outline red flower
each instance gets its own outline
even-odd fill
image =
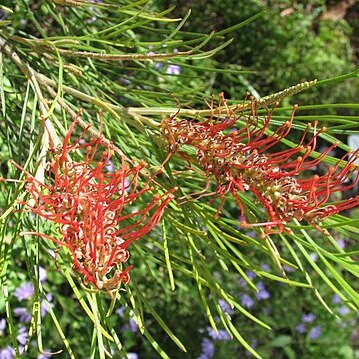
[[[59,240],[40,233],[36,233],[67,248],[71,252],[75,271],[81,275],[85,284],[92,284],[99,289],[111,290],[117,288],[121,283],[128,284],[130,267],[123,269],[123,264],[130,257],[127,248],[132,242],[148,233],[159,221],[166,205],[173,197],[172,190],[162,195],[154,194],[153,178],[149,178],[142,184],[144,162],[135,165],[128,163],[122,157],[120,168],[111,173],[106,169],[112,156],[110,145],[99,138],[86,141],[86,130],[81,134],[77,141],[70,142],[76,125],[76,120],[71,126],[60,149],[54,151],[47,173],[47,184],[39,182],[28,173],[26,189],[31,195],[31,200],[25,204],[30,211],[59,225],[62,236]]]
[[[357,167],[354,163],[359,152],[345,154],[335,167],[331,167],[326,175],[307,178],[308,170],[318,165],[329,152],[339,144],[333,144],[315,158],[311,158],[316,150],[318,136],[327,129],[317,129],[317,122],[313,126],[311,139],[305,144],[305,138],[309,135],[310,125],[309,123],[296,147],[280,151],[274,149],[290,132],[297,106],[294,107],[291,118],[271,134],[267,135],[273,111],[269,111],[262,124],[257,115],[254,102],[250,113],[246,115],[238,109],[230,109],[222,97],[226,110],[225,118],[213,115],[205,122],[177,120],[173,117],[163,122],[162,131],[169,144],[170,153],[178,152],[187,159],[191,160],[179,150],[184,143],[197,149],[196,162],[204,169],[207,179],[207,184],[203,194],[208,188],[211,175],[215,178],[217,185],[215,193],[223,199],[217,212],[217,216],[223,205],[225,194],[231,193],[240,207],[242,219],[245,215],[245,210],[237,192],[251,191],[266,211],[269,219],[265,222],[249,224],[244,220],[241,226],[262,226],[266,229],[264,236],[271,233],[279,233],[286,229],[284,225],[294,219],[306,220],[318,228],[317,223],[330,215],[358,205],[359,197],[352,198],[335,204],[328,204],[332,194],[349,189],[359,181]],[[232,127],[240,120],[246,123],[240,130]],[[353,175],[354,182],[346,181]]]

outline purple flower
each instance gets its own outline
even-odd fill
[[[121,326],[120,331],[122,332],[127,331],[131,331],[132,333],[136,333],[138,330],[138,326],[134,319],[131,318],[128,323],[128,324]]]
[[[115,310],[115,313],[121,317],[122,318],[124,317],[125,307],[123,306]]]
[[[0,350],[0,359],[13,359],[15,357],[15,353],[14,349],[10,346],[5,347],[7,348],[1,349]]]
[[[246,287],[247,285],[247,283],[242,277],[239,281],[239,286],[242,287]]]
[[[138,354],[133,352],[129,353],[127,353],[127,358],[130,359],[138,359]]]
[[[256,348],[258,344],[258,340],[255,338],[251,340],[250,346],[254,349]]]
[[[295,272],[296,269],[292,267],[287,265],[283,265],[283,268],[285,272],[290,273]]]
[[[314,252],[310,253],[309,255],[312,260],[312,261],[316,262],[318,257],[318,254]]]
[[[295,328],[298,333],[302,334],[306,332],[306,327],[304,323],[299,323],[301,324],[298,324]]]
[[[18,307],[16,309],[15,307],[13,311],[16,316],[19,316],[19,319],[21,322],[28,323],[31,321],[32,314],[26,309],[28,308]]]
[[[253,280],[256,276],[256,274],[252,271],[248,270],[245,272],[247,276],[250,280]]]
[[[338,294],[334,294],[332,298],[332,303],[334,304],[338,304],[342,302],[342,300]]]
[[[221,329],[216,332],[212,327],[207,327],[207,331],[210,337],[214,340],[219,340],[228,341],[232,339],[228,332],[225,330],[221,330]]]
[[[268,264],[264,263],[265,264],[261,264],[260,266],[263,271],[269,272],[270,270],[270,266]]]
[[[240,300],[241,298],[241,303],[245,308],[249,309],[253,307],[254,305],[255,304],[253,299],[247,294],[242,294]]]
[[[220,300],[219,298],[218,303],[223,311],[224,312],[230,316],[231,315],[235,312],[234,311],[225,300],[221,299]]]
[[[129,78],[125,78],[121,77],[119,80],[121,84],[125,85],[129,85],[131,84],[131,80],[134,78],[131,76],[127,77]]]
[[[338,238],[337,243],[340,247],[340,248],[345,249],[346,245],[346,243],[344,239],[339,239]]]
[[[158,70],[162,68],[163,67],[163,63],[159,62],[155,62],[154,65],[154,67]]]
[[[128,324],[121,327],[121,331],[128,330],[129,330],[133,333],[136,333],[138,330],[138,325],[135,320],[136,319],[130,318]],[[126,309],[125,306],[121,306],[120,308],[116,309],[115,313],[121,318],[125,318],[125,313]]]
[[[50,309],[54,307],[54,305],[52,302],[53,297],[51,293],[48,293],[46,296],[46,301],[44,298],[41,302],[41,317],[44,317],[49,311],[50,313]]]
[[[52,356],[49,352],[48,354],[48,350],[45,350],[45,352],[39,355],[38,355],[37,359],[51,359]]]
[[[257,339],[253,339],[250,343],[250,347],[253,349],[257,349],[256,348],[258,344],[258,340]],[[251,357],[252,359],[252,354],[248,351],[246,351],[245,356],[247,357]]]
[[[350,146],[353,151],[355,151],[359,146],[359,135],[355,134],[350,134],[352,135],[349,135],[347,140],[349,148]],[[355,164],[359,164],[359,160],[357,160],[356,159]]]
[[[24,327],[20,327],[19,330],[19,332],[16,338],[17,338],[17,341],[23,346],[25,346],[26,343],[28,338],[28,333],[26,328]]]
[[[305,323],[311,323],[316,319],[316,315],[312,313],[308,313],[310,314],[304,314],[302,317],[302,321]]]
[[[158,69],[162,68],[163,64],[162,62],[155,62],[154,65],[155,68]],[[150,51],[146,54],[151,55],[155,55],[155,52],[154,51]]]
[[[24,283],[19,287],[15,290],[15,295],[19,301],[25,300],[30,298],[33,296],[34,292],[34,287],[32,283],[28,282],[26,283]]]
[[[136,322],[133,318],[130,318],[129,323],[129,328],[132,333],[136,333],[138,330],[138,326]]]
[[[202,341],[201,345],[202,349],[201,355],[197,358],[200,359],[209,359],[213,358],[215,350],[214,347],[213,343],[207,338],[204,338]]]
[[[310,330],[309,334],[309,338],[312,340],[316,340],[315,339],[319,338],[319,337],[321,334],[321,326],[319,325],[314,327]]]
[[[265,300],[269,298],[270,298],[270,293],[266,290],[262,290],[255,294],[255,295],[258,300]]]
[[[6,320],[4,319],[0,319],[0,337],[3,333],[3,332],[6,328]]]
[[[270,298],[270,294],[266,289],[263,282],[259,281],[256,286],[259,291],[255,295],[258,300],[264,300]]]
[[[344,316],[350,312],[349,308],[348,307],[344,305],[345,306],[341,306],[338,310],[339,313],[343,316]]]
[[[115,168],[114,163],[110,160],[108,160],[106,165],[105,167],[108,172],[113,173]]]
[[[248,233],[245,234],[249,237],[254,238],[257,236],[257,232],[255,230],[251,230],[253,231],[249,231]]]
[[[172,64],[167,67],[166,72],[169,75],[179,75],[181,74],[181,70],[182,70],[180,66],[178,65],[177,65]]]
[[[35,273],[37,274],[40,281],[42,284],[45,280],[46,282],[47,277],[47,273],[45,269],[43,267],[39,266],[35,266],[34,269],[35,269]]]

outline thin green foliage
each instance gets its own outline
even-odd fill
[[[194,302],[201,310],[206,321],[215,332],[224,329],[256,358],[266,357],[253,349],[238,320],[247,320],[267,330],[272,327],[242,303],[225,277],[230,275],[244,282],[250,293],[259,293],[258,285],[248,271],[264,280],[311,292],[329,312],[334,313],[321,285],[339,296],[353,310],[358,310],[359,298],[354,280],[359,276],[358,267],[354,259],[358,250],[347,252],[338,247],[336,233],[359,241],[358,220],[337,214],[317,225],[323,229],[323,234],[308,223],[295,221],[288,223],[288,231],[261,239],[262,229],[240,227],[239,210],[229,194],[224,195],[225,206],[220,210],[220,199],[207,200],[207,194],[214,190],[213,182],[200,167],[187,160],[197,155],[188,145],[183,156],[168,156],[168,145],[160,132],[161,120],[174,116],[180,120],[206,121],[211,116],[226,117],[226,107],[206,104],[204,99],[210,100],[218,74],[232,77],[239,83],[254,71],[238,66],[224,67],[214,58],[236,41],[223,36],[245,30],[245,26],[262,18],[261,12],[231,27],[207,34],[186,31],[185,27],[192,15],[189,10],[183,19],[171,17],[172,8],[155,13],[145,0],[96,3],[81,1],[72,6],[68,1],[43,1],[36,12],[29,1],[23,0],[16,5],[0,5],[10,15],[10,27],[0,26],[0,86],[2,163],[11,159],[25,170],[10,164],[1,175],[1,223],[0,279],[4,300],[0,308],[5,309],[11,345],[19,357],[18,330],[13,314],[15,284],[24,278],[15,276],[19,265],[35,288],[26,349],[31,351],[31,340],[36,336],[39,352],[47,352],[45,328],[53,327],[56,332],[56,351],[66,351],[69,358],[89,358],[126,357],[131,347],[120,332],[116,311],[123,307],[125,320],[134,319],[139,331],[161,358],[171,358],[173,351],[190,354],[190,337],[185,338],[168,315],[162,312],[161,305],[180,312],[182,294],[196,292]],[[74,118],[79,125],[74,132],[74,139],[86,130],[94,138],[101,137],[114,147],[114,167],[122,168],[124,157],[135,163],[146,162],[145,177],[152,178],[160,196],[177,187],[173,199],[164,211],[160,225],[130,246],[131,282],[111,293],[82,285],[80,276],[73,275],[70,250],[61,247],[61,225],[54,225],[43,219],[34,221],[27,204],[30,199],[25,190],[28,173],[45,182],[52,156],[59,149]],[[357,111],[358,104],[312,104],[300,106],[292,128],[295,134],[302,133],[310,122],[319,121],[328,128],[317,137],[326,144],[338,143],[339,149],[348,150],[348,146],[337,139],[337,134],[357,134],[357,117],[351,114],[327,114],[332,109]],[[272,92],[251,102],[238,97],[228,100],[229,108],[244,112],[256,108],[261,122],[270,107],[301,91],[359,77],[356,71],[341,76],[305,82]],[[263,222],[265,211],[248,191],[237,193],[250,223]],[[275,109],[266,135],[271,136],[290,116],[292,108],[285,103]],[[44,266],[49,273],[51,285],[40,282],[39,266]],[[297,138],[285,137],[279,143],[284,148],[296,148]],[[13,17],[17,10],[26,15],[29,23],[22,25]],[[322,160],[325,165],[336,165],[339,159],[328,154]],[[283,270],[285,266],[298,269],[300,276],[292,277]],[[235,313],[230,315],[223,310],[219,302],[224,300]],[[78,348],[80,341],[71,338],[76,330],[87,345]],[[49,318],[41,316],[41,306],[47,303]],[[57,288],[53,303],[44,295]],[[132,211],[151,199],[146,198],[133,205]],[[240,117],[234,126],[241,129],[246,123]],[[271,270],[262,269],[261,261],[272,264]],[[139,187],[149,185],[143,178],[138,178]],[[47,17],[51,18],[53,26],[43,26]],[[321,152],[313,151],[310,158],[318,158]],[[174,309],[171,303],[172,297],[179,307]],[[208,186],[208,193],[196,195]],[[318,255],[318,261],[312,259],[311,253]],[[76,114],[81,107],[81,118]],[[39,233],[36,237],[26,233]]]

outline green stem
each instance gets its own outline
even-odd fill
[[[195,117],[199,116],[206,117],[213,115],[222,113],[225,107],[219,107],[215,109],[198,110],[186,109],[180,109],[173,107],[166,108],[122,107],[103,101],[97,98],[84,93],[71,87],[63,85],[62,88],[64,92],[82,100],[95,105],[110,112],[120,115],[123,120],[143,132],[144,132],[143,124],[155,128],[160,126],[161,123],[145,116],[170,116],[176,114],[183,116]],[[253,101],[256,109],[265,107],[281,101],[285,98],[305,90],[317,84],[317,80],[303,82],[283,90],[274,94],[269,95]],[[4,40],[0,36],[0,48],[3,48],[8,55],[21,70],[27,75],[28,71],[19,57]],[[57,82],[49,78],[42,74],[34,72],[34,75],[42,86],[48,89],[48,85],[52,87],[57,87]],[[229,107],[230,109],[243,110],[249,109],[253,104],[249,101]]]

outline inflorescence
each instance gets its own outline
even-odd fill
[[[123,264],[129,259],[129,253],[127,248],[132,242],[148,233],[159,221],[166,206],[173,197],[172,193],[175,189],[159,195],[159,190],[154,191],[154,176],[144,176],[145,163],[133,164],[123,158],[120,159],[120,167],[114,171],[108,170],[112,155],[110,145],[99,138],[89,138],[86,129],[74,142],[70,141],[76,126],[76,119],[71,125],[61,147],[52,150],[52,158],[49,162],[46,174],[47,184],[41,182],[27,172],[26,189],[31,195],[31,199],[24,203],[27,209],[43,218],[58,224],[61,232],[61,239],[56,239],[42,233],[37,234],[67,248],[71,253],[74,271],[82,277],[85,285],[92,284],[95,288],[110,291],[128,283],[130,265],[123,269]]]
[[[317,123],[309,124],[295,147],[277,151],[276,147],[290,132],[297,106],[293,109],[291,118],[274,131],[269,132],[273,110],[268,112],[263,121],[259,119],[254,102],[249,114],[245,114],[239,108],[235,109],[229,107],[221,95],[221,103],[227,111],[223,114],[219,113],[221,106],[204,122],[193,120],[177,120],[176,115],[162,122],[162,133],[167,141],[170,154],[178,153],[204,170],[207,181],[206,187],[201,193],[208,191],[211,177],[216,180],[216,190],[212,194],[222,197],[222,202],[217,212],[217,216],[223,205],[225,196],[228,192],[233,195],[241,211],[242,226],[260,226],[264,228],[263,238],[269,234],[290,231],[285,225],[294,219],[305,220],[319,229],[318,224],[327,217],[358,205],[359,196],[335,203],[329,204],[333,193],[348,190],[358,183],[359,177],[355,161],[358,157],[358,150],[352,153],[347,153],[323,175],[308,175],[309,170],[321,163],[326,155],[336,147],[338,143],[331,144],[322,154],[316,153],[318,136],[327,130],[323,128],[319,129]],[[263,205],[268,217],[266,222],[248,224],[245,219],[245,209],[237,193],[246,191],[252,192],[256,200]],[[196,151],[196,158],[191,158],[182,151],[183,145],[192,146]],[[244,126],[238,130],[235,126],[240,120],[244,122]],[[348,180],[353,176],[354,181]],[[308,136],[312,137],[306,142]]]

